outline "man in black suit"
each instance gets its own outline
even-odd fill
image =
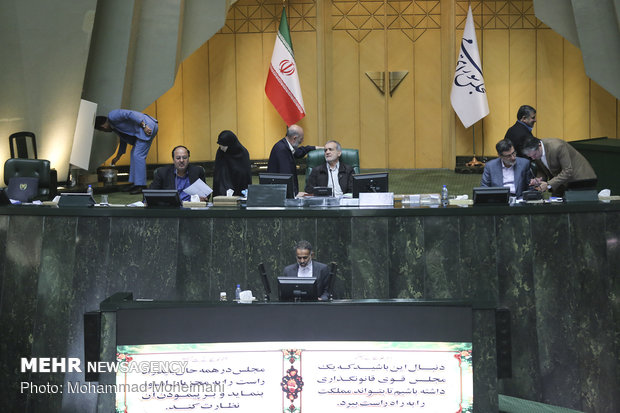
[[[182,201],[189,201],[192,197],[183,190],[199,179],[205,182],[205,171],[201,166],[191,165],[189,162],[190,151],[185,146],[179,145],[172,150],[173,165],[157,168],[154,179],[148,188],[153,189],[176,189]],[[201,197],[201,201],[205,201],[207,197]]]
[[[537,121],[536,116],[536,110],[532,107],[528,105],[524,105],[519,108],[517,115],[517,122],[507,130],[504,138],[510,140],[513,144],[518,156],[525,158],[527,158],[522,151],[523,144],[528,137],[533,137],[532,130],[535,123]]]
[[[308,152],[323,147],[311,146],[300,146],[304,138],[304,133],[302,128],[297,125],[292,125],[287,128],[287,132],[286,136],[275,144],[272,149],[269,158],[267,172],[274,173],[293,174],[294,178],[293,180],[294,192],[295,196],[299,191],[296,167],[295,158],[303,158]]]
[[[353,176],[354,172],[352,167],[339,161],[342,154],[341,144],[334,140],[329,140],[324,146],[326,162],[312,169],[305,188],[305,192],[310,193],[314,193],[314,188],[318,186],[329,187],[333,188],[333,196],[340,196],[345,193],[349,193],[353,191]]]
[[[295,245],[295,250],[297,263],[284,267],[283,276],[288,277],[315,277],[317,280],[317,288],[319,296],[319,300],[328,300],[329,273],[329,269],[327,265],[313,260],[314,254],[312,250],[312,245],[307,241],[301,240]]]

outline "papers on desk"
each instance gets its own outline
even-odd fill
[[[200,197],[208,197],[213,191],[205,182],[198,178],[193,184],[188,187],[184,189],[184,192],[189,195],[197,195]]]

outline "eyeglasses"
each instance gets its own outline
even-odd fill
[[[509,154],[505,155],[504,154],[499,156],[503,157],[501,158],[506,158],[506,159],[514,157],[516,157],[516,151],[512,150],[514,151]]]

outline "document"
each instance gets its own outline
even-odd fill
[[[210,195],[213,191],[205,182],[198,178],[193,184],[188,187],[184,189],[184,192],[190,195],[197,195],[201,197],[206,197]]]

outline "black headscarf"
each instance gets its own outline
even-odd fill
[[[216,153],[213,186],[213,196],[226,195],[226,189],[234,189],[234,195],[240,196],[242,190],[247,189],[249,184],[251,184],[251,165],[248,150],[243,147],[234,133],[228,130],[223,130],[218,137],[217,145],[227,146],[226,153],[219,148]]]

